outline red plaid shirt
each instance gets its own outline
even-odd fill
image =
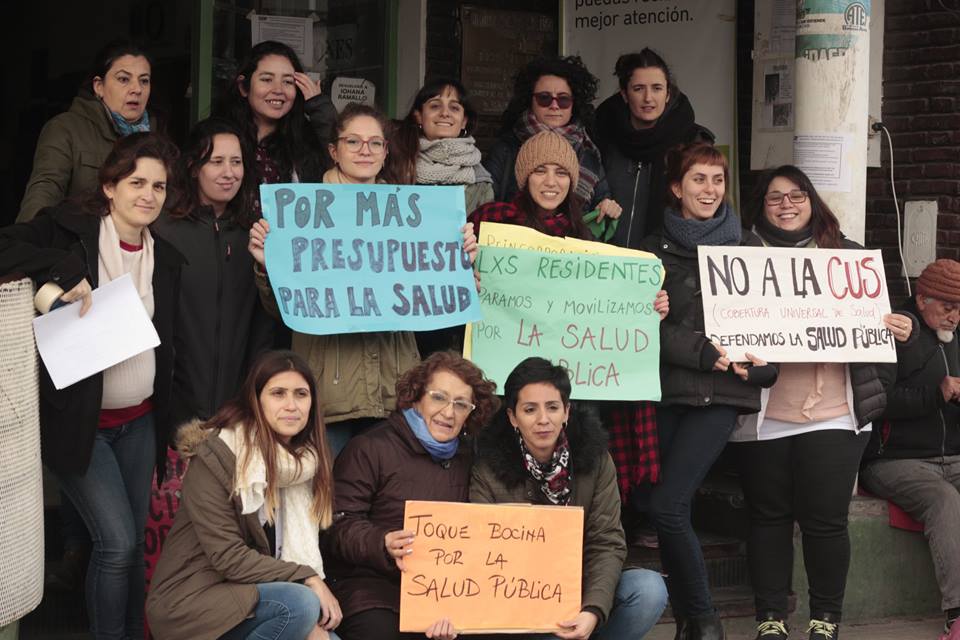
[[[532,227],[529,223],[526,214],[513,202],[489,202],[480,206],[469,215],[468,219],[474,226],[474,233],[479,236],[479,227],[481,222],[493,222]],[[540,215],[539,220],[545,233],[552,236],[564,237],[570,234],[571,226],[569,218],[563,213],[558,214]]]
[[[655,403],[639,401],[637,402],[605,402],[600,405],[603,412],[603,418],[609,432],[609,451],[617,469],[618,483],[622,500],[626,501],[631,489],[644,482],[655,483],[659,481],[660,462]]]

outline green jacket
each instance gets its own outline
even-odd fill
[[[97,173],[119,136],[100,101],[87,92],[83,90],[73,101],[68,111],[56,116],[46,123],[41,132],[34,156],[33,169],[22,200],[17,222],[24,222],[33,218],[40,209],[58,204],[64,199],[75,194],[94,189],[98,185]]]
[[[620,500],[615,467],[607,448],[607,435],[594,412],[573,405],[567,429],[571,454],[570,458],[572,490],[569,505],[582,507],[584,511],[584,524],[581,609],[595,613],[602,625],[609,616],[627,552],[625,537],[620,521]],[[478,503],[520,503],[549,504],[538,484],[525,469],[514,429],[501,411],[493,423],[480,432],[470,485],[470,501]]]
[[[324,407],[324,419],[327,424],[358,418],[383,418],[396,408],[396,385],[401,374],[419,362],[420,358],[414,334],[409,331],[388,331],[329,335],[312,335],[293,332],[292,349],[306,359],[315,376],[319,395]],[[266,274],[261,269],[255,268],[256,282],[264,307],[276,317],[280,317],[272,289]]]

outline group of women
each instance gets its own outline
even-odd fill
[[[62,301],[89,308],[92,288],[129,273],[161,339],[160,346],[59,391],[41,372],[42,454],[89,530],[93,544],[86,588],[92,629],[97,639],[143,637],[143,539],[151,477],[172,441],[191,460],[180,509],[153,579],[146,611],[156,638],[407,638],[398,631],[399,574],[417,538],[401,526],[405,499],[574,505],[585,509],[582,611],[554,632],[559,638],[641,638],[660,617],[669,594],[679,640],[723,639],[723,628],[712,604],[701,546],[690,522],[693,494],[729,439],[734,439],[751,518],[748,553],[757,606],[758,639],[786,638],[794,520],[800,523],[810,590],[810,639],[837,638],[849,552],[845,517],[869,423],[882,415],[890,371],[878,365],[772,364],[757,353],[738,363],[705,337],[696,246],[854,247],[804,173],[789,165],[768,173],[760,183],[747,230],[727,197],[728,166],[660,56],[649,49],[621,56],[616,66],[620,89],[593,110],[597,81],[576,57],[535,60],[519,73],[500,137],[484,159],[471,135],[478,120],[465,88],[452,79],[430,82],[417,94],[407,118],[393,124],[372,107],[351,104],[338,114],[288,47],[265,41],[242,64],[221,115],[198,123],[179,156],[149,116],[150,59],[128,42],[108,46],[70,111],[52,120],[42,133],[18,224],[0,230],[0,269],[59,285]],[[661,321],[661,403],[573,403],[567,371],[539,357],[520,362],[504,383],[502,407],[483,371],[454,353],[457,332],[380,332],[318,336],[292,334],[291,351],[270,349],[283,345],[263,249],[270,226],[259,217],[258,182],[464,185],[469,223],[463,227],[464,252],[474,258],[478,226],[490,221],[524,225],[552,235],[597,239],[656,254],[666,266],[665,284],[650,308]],[[621,500],[647,512],[658,532],[663,574],[626,567]],[[638,438],[635,454],[660,466],[640,483],[633,469],[640,461],[610,456],[608,439]],[[441,609],[425,637],[454,638],[457,630]],[[894,314],[884,320],[898,340],[910,336],[909,319]]]

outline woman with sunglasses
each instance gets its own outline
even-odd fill
[[[293,332],[291,349],[307,358],[318,377],[317,384],[324,402],[324,416],[333,453],[337,455],[351,437],[382,420],[396,405],[395,387],[400,374],[417,363],[420,357],[414,333],[410,331],[381,331],[330,335],[310,335]],[[322,182],[334,184],[356,184],[397,183],[397,165],[402,164],[388,148],[389,123],[385,117],[373,107],[351,103],[340,113],[334,127],[334,141],[327,146],[335,166],[324,173]],[[270,226],[262,218],[251,227],[248,247],[256,262],[256,280],[264,305],[279,317],[276,301],[265,271],[263,245]],[[476,240],[469,225],[464,225],[464,249],[471,254],[476,253]]]
[[[462,436],[477,433],[499,407],[494,383],[486,379],[479,368],[452,351],[437,352],[404,373],[396,385],[397,408],[384,422],[351,440],[337,460],[334,469],[334,522],[325,539],[324,558],[329,560],[329,573],[333,578],[332,589],[341,604],[344,619],[336,631],[343,640],[391,640],[423,638],[423,634],[399,633],[400,572],[404,569],[403,559],[419,544],[413,532],[403,529],[405,501],[412,500],[467,502],[471,462],[471,445]],[[429,628],[425,637],[449,640],[457,636],[440,603],[436,623]]]
[[[788,596],[791,589],[794,521],[800,525],[809,588],[810,622],[807,630],[810,640],[831,640],[838,636],[850,551],[847,523],[848,510],[861,457],[870,437],[871,423],[880,418],[886,406],[886,390],[896,375],[896,366],[867,363],[783,363],[776,384],[760,392],[760,412],[742,416],[731,438],[740,472],[751,523],[747,546],[750,574],[755,593],[758,640],[787,639]],[[751,210],[755,232],[767,247],[846,249],[862,249],[860,245],[844,237],[838,221],[804,172],[787,164],[765,174],[758,186]],[[893,313],[883,319],[897,340],[904,341],[909,337],[910,318]]]
[[[502,117],[501,135],[482,162],[493,178],[495,199],[502,202],[512,202],[518,190],[514,169],[517,154],[522,144],[535,134],[545,131],[552,131],[564,137],[575,151],[580,169],[578,178],[571,187],[589,211],[599,208],[598,219],[619,217],[621,206],[611,199],[599,150],[589,135],[593,125],[594,110],[592,103],[596,96],[597,80],[584,65],[578,56],[535,59],[519,72],[515,80],[513,96]]]

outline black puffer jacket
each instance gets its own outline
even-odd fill
[[[82,212],[76,205],[67,201],[56,207],[43,209],[29,222],[12,225],[0,230],[0,274],[23,272],[39,285],[53,280],[66,292],[85,278],[95,290],[98,285],[98,247],[100,217]],[[103,388],[103,374],[99,373],[60,390],[56,389],[45,367],[41,362],[39,383],[42,457],[44,463],[59,474],[84,474],[88,467],[98,426]],[[155,349],[156,363],[153,400],[157,445],[158,480],[162,479],[165,466],[174,353],[175,318],[183,256],[163,238],[154,235],[154,266],[152,282],[155,307],[153,322],[160,339],[160,345]]]
[[[722,372],[712,370],[718,354],[705,336],[703,308],[697,253],[679,246],[661,230],[643,240],[640,248],[655,254],[662,260],[666,273],[664,288],[670,297],[670,312],[661,324],[660,362],[661,404],[699,407],[722,405],[735,407],[742,413],[753,413],[760,409],[760,388],[772,386],[776,379],[776,366],[754,367],[749,382],[744,381],[730,369]],[[762,246],[760,238],[748,231],[744,231],[740,246]]]
[[[897,344],[896,380],[888,392],[883,426],[874,425],[871,441],[865,454],[865,459],[886,458],[920,458],[960,454],[960,408],[957,404],[945,402],[939,386],[945,375],[960,376],[960,331],[955,331],[952,342],[942,344],[934,331],[921,320],[915,320],[912,341]],[[921,317],[912,299],[900,313]]]
[[[275,323],[262,307],[255,282],[252,257],[247,250],[248,229],[230,220],[216,220],[210,207],[202,207],[185,218],[173,218],[164,213],[154,225],[155,233],[170,242],[186,257],[188,264],[184,267],[177,321],[176,356],[171,413],[174,428],[194,418],[209,419],[222,404],[237,394],[253,355],[271,347]]]

